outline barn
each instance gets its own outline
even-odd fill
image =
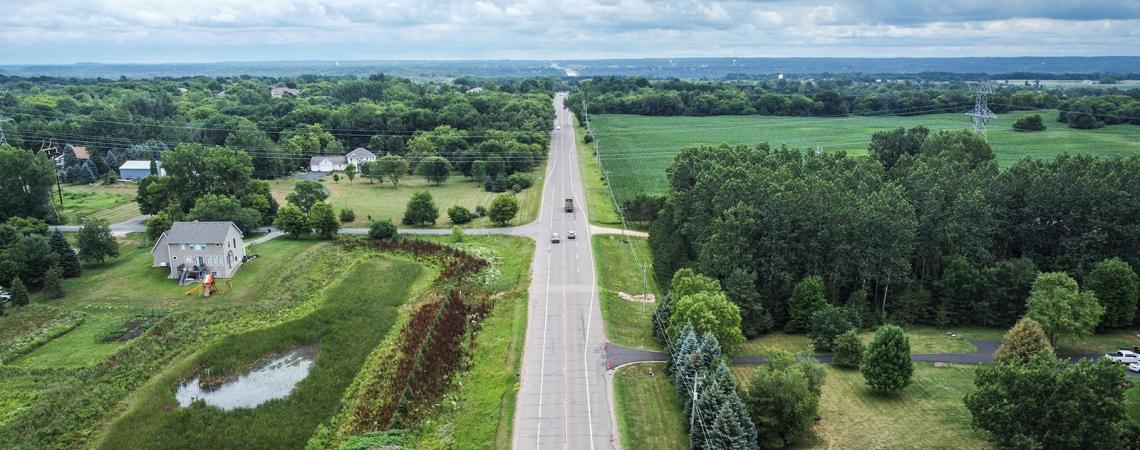
[[[119,167],[119,176],[120,180],[136,180],[144,178],[151,175],[150,165],[150,161],[146,160],[128,160]],[[159,175],[165,175],[165,170],[161,168],[161,163],[157,161]]]

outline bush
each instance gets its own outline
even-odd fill
[[[339,220],[344,223],[351,222],[355,220],[355,214],[353,210],[345,208],[342,208],[339,212]]]
[[[589,144],[593,142],[594,140],[592,134],[586,134],[583,139],[584,139],[584,143]]]
[[[417,191],[411,198],[407,204],[402,223],[406,225],[435,224],[438,218],[439,213],[430,193],[426,191]]]
[[[850,368],[858,368],[862,362],[865,346],[855,330],[850,330],[840,335],[835,339],[832,347],[834,355],[832,363],[837,367]]]
[[[533,186],[533,177],[527,174],[521,173],[516,173],[507,177],[507,181],[508,185],[514,186],[516,185],[521,187],[521,189],[525,189]]]
[[[499,226],[504,226],[509,222],[514,219],[519,210],[519,206],[517,201],[512,194],[501,194],[495,198],[492,202],[488,213],[492,222]]]
[[[456,205],[448,209],[447,213],[450,220],[453,224],[459,225],[468,223],[476,217],[469,210],[464,207]]]
[[[1015,131],[1031,132],[1044,131],[1046,128],[1043,123],[1041,116],[1037,114],[1021,118],[1014,122],[1012,126]]]
[[[487,214],[486,208],[480,205],[475,207],[475,214],[479,217],[483,217]]]
[[[885,325],[877,329],[874,339],[868,349],[862,364],[862,374],[873,391],[880,393],[895,393],[910,384],[914,369],[911,359],[909,341],[902,328],[894,325]]]
[[[371,223],[368,234],[371,239],[378,240],[387,240],[395,238],[398,233],[397,227],[394,225],[390,219],[376,221]]]

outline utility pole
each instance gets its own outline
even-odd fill
[[[695,424],[697,417],[699,413],[698,404],[698,395],[700,378],[698,375],[694,375],[694,381],[692,395],[692,410],[690,416],[690,430],[694,429]],[[703,427],[703,420],[702,425]]]
[[[988,107],[988,96],[992,94],[996,91],[996,84],[991,81],[983,81],[979,82],[970,83],[971,90],[975,95],[975,107],[969,112],[965,114],[971,118],[974,131],[988,140],[987,133],[987,127],[990,120],[997,117]]]

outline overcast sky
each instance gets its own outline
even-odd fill
[[[1140,55],[1140,0],[768,0],[703,2],[680,0],[487,0],[477,1],[375,0],[0,0],[0,64],[98,62],[202,62],[225,61],[422,59],[546,59],[713,56],[1069,56]]]

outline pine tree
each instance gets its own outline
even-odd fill
[[[62,284],[62,274],[59,267],[52,267],[45,275],[43,287],[44,292],[48,298],[55,299],[62,298],[64,295]]]
[[[24,284],[20,278],[17,276],[12,279],[11,293],[11,302],[16,305],[21,306],[26,306],[29,302],[29,294]]]
[[[739,396],[734,393],[725,398],[715,413],[709,432],[709,440],[714,448],[730,450],[758,450],[757,433],[748,413],[747,408]]]
[[[1040,324],[1031,318],[1025,317],[1018,321],[1005,335],[994,357],[995,363],[1027,363],[1034,355],[1041,354],[1051,359],[1055,358],[1054,350]]]
[[[81,266],[77,255],[74,250],[60,231],[56,230],[52,232],[49,243],[53,251],[60,255],[59,266],[62,276],[70,278],[80,276],[81,272]]]

